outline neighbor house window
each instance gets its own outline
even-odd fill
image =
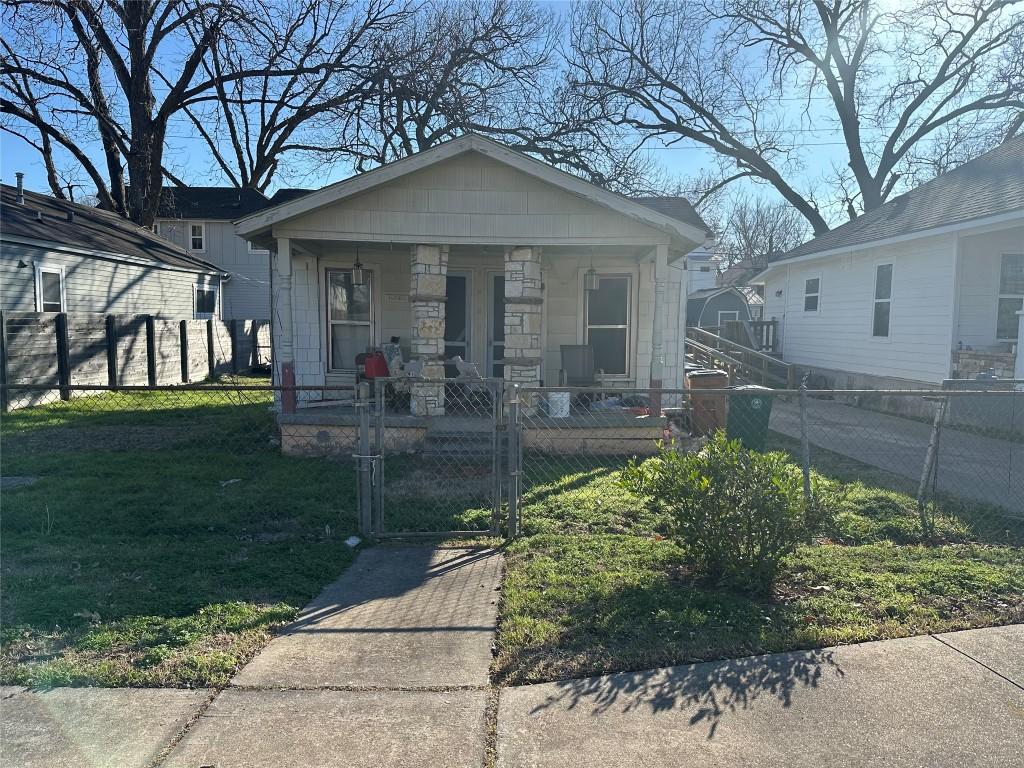
[[[352,284],[352,269],[332,269],[326,271],[327,309],[331,370],[350,370],[356,367],[356,355],[365,352],[372,342],[372,320],[371,291],[372,274],[364,270],[365,282],[361,285]]]
[[[190,223],[190,250],[200,252],[205,251],[205,223]]]
[[[196,285],[194,288],[194,315],[195,319],[209,319],[216,316],[217,304],[217,291],[214,287]]]
[[[1017,340],[1019,325],[1019,319],[1015,313],[1024,309],[1024,254],[1003,254],[1001,262],[999,293],[997,311],[997,339],[1001,341],[1010,341]]]
[[[872,333],[873,337],[888,338],[890,331],[890,323],[893,264],[883,264],[876,267],[873,309],[873,316]]]
[[[804,307],[804,312],[817,312],[819,308],[821,277],[810,278],[805,280]]]
[[[158,236],[161,234],[160,229],[160,221],[154,221],[151,228],[153,233]]]
[[[63,267],[53,267],[36,264],[35,269],[36,295],[36,311],[58,313],[66,311],[65,290],[64,280],[65,276]]]
[[[626,376],[629,372],[629,357],[631,330],[631,277],[627,275],[599,275],[596,290],[585,291],[585,342],[592,348],[595,367],[612,376]]]
[[[255,246],[252,241],[247,241],[247,245],[249,253],[265,253],[268,251],[263,248]]]

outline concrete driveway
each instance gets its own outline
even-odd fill
[[[903,476],[915,484],[920,480],[932,428],[930,424],[830,401],[808,399],[808,437],[811,444]],[[1024,444],[982,436],[944,426],[941,434],[937,485],[940,490],[955,496],[999,505],[1015,513],[1024,513]],[[777,400],[773,404],[770,428],[792,438],[800,438],[799,407],[797,403]]]

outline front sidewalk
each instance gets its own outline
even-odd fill
[[[1024,767],[1024,624],[503,689],[495,718],[487,672],[497,608],[502,556],[494,551],[379,547],[362,552],[355,564],[221,692],[166,689],[59,689],[39,693],[11,687],[0,691],[0,765],[194,768],[202,765],[264,767],[316,765],[341,768],[378,766],[480,768],[495,738],[499,767],[604,765],[653,767],[760,766]]]

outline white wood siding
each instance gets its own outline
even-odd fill
[[[780,320],[784,360],[795,364],[868,375],[937,383],[950,376],[953,330],[954,274],[957,245],[955,235],[945,235],[777,268],[766,281],[765,317]],[[889,339],[872,337],[872,325],[875,267],[884,263],[893,263],[892,298]],[[805,279],[821,276],[818,313],[803,312]]]
[[[467,153],[418,171],[347,200],[292,219],[274,229],[277,236],[330,238],[341,232],[353,239],[417,238],[425,242],[474,242],[504,244],[541,244],[571,240],[599,243],[629,242],[638,243],[668,242],[668,236],[659,230],[564,191],[478,153]]]
[[[161,219],[158,223],[160,235],[185,248],[189,248],[189,224],[194,223],[205,223],[205,250],[197,256],[216,265],[232,276],[225,285],[221,299],[222,315],[223,319],[270,319],[269,255],[268,251],[249,251],[247,242],[234,233],[234,224],[228,221],[218,221]]]
[[[1002,253],[1024,253],[1024,226],[1010,229],[965,237],[960,240],[958,321],[954,341],[979,350],[996,346],[997,303]]]
[[[33,264],[64,267],[66,311],[80,313],[151,314],[164,317],[187,319],[193,316],[194,307],[193,286],[216,284],[216,278],[194,273],[124,263],[39,247],[3,242],[0,246],[0,306],[11,311],[35,311],[35,285]],[[19,261],[23,261],[29,266],[19,267]]]

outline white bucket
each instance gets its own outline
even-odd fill
[[[570,414],[571,393],[567,392],[552,392],[547,394],[547,411],[549,416],[553,418],[567,418]]]

